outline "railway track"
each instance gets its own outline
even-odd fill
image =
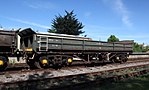
[[[25,71],[23,70],[27,71],[25,70],[30,70],[29,66],[25,63],[17,63],[15,64],[9,64],[8,68],[4,71],[3,70],[3,74],[4,72],[15,71]],[[91,66],[89,67],[94,66],[102,66],[106,64],[112,64],[108,62],[104,63],[103,62],[99,63],[94,63],[94,65],[90,63],[78,62],[74,62],[71,66],[67,67],[69,66],[65,67],[61,67],[64,68],[68,69],[67,68],[71,69],[71,67],[80,67]],[[149,61],[149,57],[142,57],[140,58],[129,58],[127,62],[124,63],[140,62],[145,61]],[[121,63],[117,63],[115,64],[119,64]],[[51,67],[50,69],[52,69]],[[56,69],[58,69],[57,67]]]
[[[78,70],[82,68],[97,67],[101,67],[106,68],[110,67],[111,68],[112,66],[116,66],[117,68],[117,66],[126,65],[133,63],[146,62],[148,62],[149,60],[149,58],[141,58],[143,59],[138,58],[132,59],[132,58],[130,59],[125,63],[122,64],[118,63],[113,64],[109,63],[101,64],[89,65],[91,64],[87,65],[89,64],[84,65],[76,63],[77,64],[73,64],[73,65],[68,67],[68,66],[60,68],[60,70],[54,69],[55,68],[42,69],[38,69],[30,70],[29,66],[27,64],[23,63],[12,64],[10,65],[9,66],[5,71],[1,71],[0,74],[1,75],[5,75],[5,73],[7,77],[7,74],[12,74],[19,73],[17,74],[26,73],[31,73],[44,71],[46,72],[47,70],[47,72],[51,71],[49,72],[53,71],[68,70],[73,71],[73,69],[78,69]]]
[[[126,68],[129,69],[136,67],[149,66],[149,59],[145,58],[147,59],[141,60],[139,59],[134,62],[131,61],[131,60],[126,63],[120,64],[109,64],[98,66],[89,67],[83,66],[75,66],[75,65],[71,67],[64,67],[61,69],[56,70],[51,68],[47,69],[39,69],[31,70],[27,69],[15,70],[9,71],[9,70],[4,72],[0,72],[0,89],[11,86],[12,88],[12,86],[17,89],[19,83],[22,83],[24,86],[24,83],[33,82],[31,83],[40,82],[38,81],[46,82],[46,85],[50,85],[51,86],[46,86],[50,88],[58,86],[62,83],[64,83],[65,81],[62,81],[66,78],[66,82],[70,82],[71,81],[70,78],[73,78],[74,81],[70,83],[75,83],[80,82],[82,81],[75,81],[75,79],[83,77],[81,78],[85,79],[84,77],[88,78],[86,79],[90,78],[92,82],[92,79],[95,79],[90,77],[94,76],[100,76],[100,78],[107,78],[114,77],[109,75],[114,75],[113,72],[126,71],[126,72],[130,70],[125,70]],[[52,83],[47,83],[47,82],[51,82]],[[111,74],[106,74],[109,73]],[[46,81],[49,80],[51,81]],[[31,87],[33,86],[28,86]],[[88,76],[89,74],[89,78]],[[68,80],[67,79],[68,78],[69,78]],[[17,87],[15,87],[16,85]]]
[[[51,77],[49,78],[60,77],[72,75],[75,75],[83,73],[94,73],[102,71],[112,70],[116,70],[120,69],[125,68],[136,66],[143,65],[147,65],[149,64],[149,60],[148,62],[144,61],[146,62],[136,62],[132,63],[118,64],[109,64],[102,66],[86,67],[83,66],[79,67],[75,66],[71,67],[65,67],[59,70],[51,69],[44,69],[28,70],[15,71],[11,71],[1,72],[0,75],[1,77],[0,82],[3,82],[2,76],[6,76],[6,78],[8,78],[12,78],[13,76],[13,75],[23,76],[29,74],[27,75],[31,74],[35,75],[38,74],[42,74],[46,72],[47,74],[49,73]],[[11,75],[12,74],[12,77],[10,76],[10,77],[8,76]],[[4,81],[4,82],[8,82],[6,81],[8,80]],[[52,74],[53,72],[53,76]],[[70,73],[67,73],[68,72]],[[17,76],[14,76],[15,77]]]

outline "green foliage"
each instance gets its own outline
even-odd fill
[[[52,29],[51,29],[47,32],[52,33],[56,33],[56,30]]]
[[[149,46],[147,45],[148,46],[144,46],[143,51],[144,52],[145,52],[149,51]]]
[[[107,41],[110,42],[115,42],[120,40],[114,35],[111,35],[108,39]]]
[[[52,32],[62,34],[63,34],[78,35],[84,33],[84,31],[80,30],[84,27],[81,22],[78,21],[78,19],[76,19],[76,15],[74,15],[73,11],[69,12],[65,11],[66,13],[66,15],[62,16],[61,15],[57,16],[56,17],[52,22],[52,29],[48,29],[50,30],[47,32]]]
[[[149,44],[148,46],[144,46],[144,44],[139,44],[135,42],[133,44],[133,52],[145,52],[149,51]],[[115,36],[115,35],[111,35],[107,40],[109,42],[116,42],[120,40]]]
[[[142,47],[143,49],[142,45],[139,45],[139,44],[135,42],[133,45],[133,52],[142,52]]]
[[[133,52],[145,52],[149,50],[149,46],[144,46],[144,44],[139,44],[135,42],[133,45]]]

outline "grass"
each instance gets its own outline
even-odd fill
[[[77,86],[73,87],[75,86],[68,87],[57,89],[55,90],[149,90],[149,74],[147,75],[140,76],[138,77],[130,78],[126,80],[120,81],[107,81],[109,80],[102,82],[104,83],[100,83],[100,81],[98,82],[89,83],[81,86]]]
[[[80,90],[149,90],[149,75],[145,75],[143,76],[137,77],[129,79],[124,81],[110,82],[108,81],[102,84],[98,84],[90,87],[89,86],[86,88]]]
[[[136,77],[121,81],[109,82],[111,81],[105,81],[105,82],[101,84],[102,83],[94,83],[80,87],[76,87],[80,90],[149,90],[149,75],[146,75],[142,76]],[[70,89],[63,89],[66,90],[76,90],[74,87]]]

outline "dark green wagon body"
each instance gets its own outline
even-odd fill
[[[132,49],[133,41],[129,41],[111,42],[95,41],[89,38],[88,38],[77,36],[63,34],[45,33],[41,33],[35,32],[31,29],[29,28],[24,30],[23,30],[18,33],[20,37],[20,51],[23,51],[25,54],[28,64],[31,68],[33,64],[34,65],[37,67],[41,66],[42,67],[47,66],[52,64],[54,66],[60,65],[60,66],[64,65],[68,65],[74,61],[73,57],[74,58],[77,58],[78,61],[82,60],[83,62],[87,62],[91,63],[96,62],[96,63],[101,61],[102,62],[109,61],[116,62],[123,61],[121,62],[126,62],[127,60],[127,58],[132,51]]]
[[[27,43],[25,47],[26,48],[32,48],[37,52],[47,52],[62,51],[60,52],[67,51],[72,51],[70,52],[76,51],[93,52],[109,52],[107,51],[114,52],[132,52],[132,47],[133,41],[128,41],[112,42],[111,43],[109,42],[95,41],[88,38],[81,37],[69,35],[56,34],[50,33],[36,33],[31,31],[29,36],[29,34],[26,35],[24,34],[24,44]],[[25,40],[26,37],[27,40]],[[34,40],[31,40],[32,39]]]

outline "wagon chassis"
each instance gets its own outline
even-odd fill
[[[91,63],[106,62],[116,62],[122,63],[127,61],[127,58],[132,51],[132,47],[133,41],[112,42],[111,43],[107,42],[97,41],[92,40],[89,38],[82,37],[70,35],[59,34],[47,33],[49,34],[35,32],[30,28],[28,28],[21,31],[11,31],[13,32],[6,31],[2,31],[2,34],[0,33],[2,35],[6,35],[7,39],[11,39],[9,40],[4,40],[0,38],[3,42],[8,43],[8,47],[10,48],[5,48],[8,50],[5,50],[3,44],[0,43],[0,50],[4,50],[5,51],[0,51],[0,67],[4,67],[4,63],[8,64],[8,57],[13,56],[20,58],[18,57],[23,57],[31,68],[47,68],[50,66],[58,66],[71,65],[73,62],[78,61]],[[75,61],[74,58],[78,58]],[[6,64],[5,67],[7,66]]]

